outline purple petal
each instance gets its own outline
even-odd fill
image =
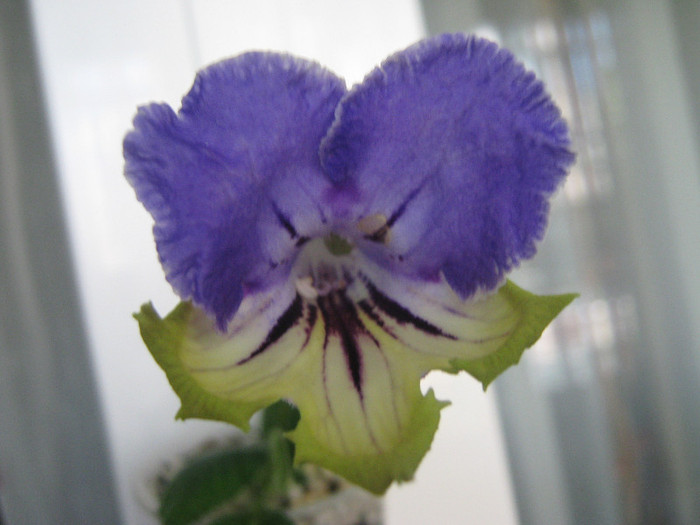
[[[565,175],[574,157],[570,151],[567,127],[539,81],[508,52],[485,40],[459,35],[446,35],[421,42],[391,57],[371,73],[341,101],[338,116],[321,147],[322,164],[338,188],[358,195],[353,208],[346,211],[352,220],[386,223],[386,227],[372,236],[363,229],[347,232],[364,252],[386,268],[430,280],[438,279],[441,271],[451,286],[464,298],[481,289],[493,289],[518,262],[535,254],[535,242],[543,237],[548,211],[548,199]]]
[[[154,233],[160,258],[169,281],[181,298],[190,298],[216,317],[221,329],[231,319],[247,291],[265,288],[286,277],[296,252],[305,239],[325,231],[327,211],[320,208],[321,196],[330,186],[321,169],[317,147],[332,122],[334,111],[345,90],[344,82],[315,63],[273,53],[248,53],[201,70],[177,114],[166,104],[153,104],[140,108],[124,144],[127,177],[139,198],[155,219]]]

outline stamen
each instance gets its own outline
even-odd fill
[[[364,217],[357,222],[357,228],[363,233],[365,238],[377,242],[386,243],[388,240],[388,235],[390,228],[390,226],[385,215],[377,213],[370,215]]]
[[[315,300],[319,295],[318,291],[314,287],[313,283],[313,279],[310,275],[303,277],[297,278],[295,285],[297,292],[303,297],[308,300]]]
[[[297,262],[294,281],[295,287],[300,296],[308,300],[314,301],[333,292],[343,292],[354,280],[355,271],[354,267],[356,263],[352,254],[353,246],[343,238],[336,234],[332,233],[324,238],[318,238],[311,242],[303,249]]]
[[[387,216],[378,213],[370,215],[364,217],[357,222],[357,228],[363,233],[368,235],[372,235],[378,230],[387,224]]]

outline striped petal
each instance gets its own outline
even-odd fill
[[[301,411],[300,425],[289,435],[296,445],[296,462],[315,462],[376,493],[383,493],[392,481],[409,480],[430,446],[444,402],[437,401],[432,392],[422,395],[419,380],[430,370],[467,371],[486,384],[515,361],[573,296],[535,297],[508,283],[495,294],[465,303],[444,283],[415,289],[384,278],[381,270],[366,264],[372,271],[349,274],[345,286],[314,297],[299,291],[294,285],[246,298],[226,333],[216,330],[215,321],[189,303],[182,303],[163,320],[149,304],[137,314],[143,338],[182,401],[181,418],[196,417],[227,421],[247,430],[252,414],[282,398],[294,403]]]

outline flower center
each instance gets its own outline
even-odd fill
[[[309,300],[314,300],[336,291],[344,291],[355,280],[358,263],[358,255],[354,244],[339,234],[332,232],[325,237],[313,239],[305,244],[295,264],[293,271],[297,292],[303,297]],[[384,214],[373,214],[361,218],[355,225],[364,239],[386,245],[389,239],[391,222]]]
[[[344,238],[337,234],[332,232],[328,236],[323,239],[325,246],[329,252],[333,255],[340,256],[349,254],[353,250],[353,245],[348,241]]]
[[[296,289],[301,296],[310,300],[314,300],[321,296],[325,296],[333,292],[343,290],[353,281],[356,267],[356,259],[353,245],[343,237],[335,233],[331,233],[327,237],[314,239],[306,244],[299,255],[293,271]]]

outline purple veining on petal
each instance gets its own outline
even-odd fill
[[[273,208],[275,215],[282,226],[289,234],[291,238],[295,241],[295,247],[300,247],[304,244],[309,241],[309,237],[300,235],[299,234],[289,218],[284,213],[280,211],[278,207],[273,200],[271,204]]]
[[[195,373],[210,372],[222,372],[232,368],[245,365],[253,360],[254,357],[258,357],[266,350],[271,349],[277,340],[288,331],[280,331],[279,337],[276,337],[276,341],[272,341],[268,344],[262,343],[253,353],[256,355],[251,355],[237,362],[221,366],[203,367],[205,366],[187,367],[188,371]],[[306,314],[296,320],[296,322],[290,325],[287,330],[297,327],[302,317],[305,325],[304,330],[306,336],[302,344],[298,348],[290,348],[284,349],[288,352],[295,351],[299,355],[305,351],[309,343],[310,337],[317,319],[317,310],[315,305],[311,304],[306,304],[302,301],[302,307],[306,305]],[[237,383],[231,388],[223,392],[229,395],[237,391],[247,388],[252,384],[264,380],[269,376],[280,375],[289,368],[296,358],[288,359],[283,368],[276,370],[270,370],[266,376],[254,376],[250,381]],[[279,319],[277,325],[285,324]],[[291,307],[283,315],[288,314]],[[266,341],[270,338],[269,333]]]
[[[332,337],[338,338],[346,360],[348,372],[358,396],[362,398],[363,394],[362,381],[362,370],[363,364],[362,355],[356,337],[360,327],[356,324],[354,305],[350,304],[342,292],[319,297],[317,303],[323,317],[326,330],[326,339],[324,343],[324,354],[327,350],[328,340]]]
[[[402,202],[400,202],[396,209],[390,213],[389,217],[386,219],[386,223],[378,229],[370,234],[365,234],[362,238],[373,242],[386,243],[390,229],[403,214],[406,210],[407,206],[413,201],[423,188],[425,184],[421,184],[416,188],[410,192]],[[399,260],[403,260],[404,256],[400,253],[395,256]]]
[[[183,299],[189,298],[215,316],[221,330],[233,316],[247,291],[259,291],[286,279],[298,246],[278,217],[289,217],[300,238],[317,235],[328,229],[324,218],[332,213],[324,208],[322,195],[330,186],[320,167],[317,147],[332,121],[337,103],[345,92],[344,82],[316,64],[281,54],[249,53],[213,65],[201,71],[177,114],[164,103],[141,107],[124,142],[125,172],[138,197],[155,219],[154,232],[159,255],[169,282]]]
[[[394,339],[398,339],[395,333],[389,329],[383,319],[376,313],[375,309],[376,305],[368,300],[367,299],[363,299],[358,302],[359,308],[380,328],[391,337]]]
[[[443,337],[449,339],[456,340],[457,338],[450,334],[445,333],[438,327],[414,314],[409,310],[390,298],[382,292],[365,276],[361,274],[360,276],[370,295],[371,302],[386,314],[400,324],[410,323],[418,329],[428,334]]]
[[[362,337],[368,337],[381,353],[380,344],[366,328],[358,315],[355,304],[346,296],[345,291],[340,290],[318,298],[318,306],[323,317],[326,329],[326,338],[323,349],[324,355],[324,367],[329,337],[337,337],[345,359],[349,375],[363,411],[368,437],[375,448],[381,453],[383,450],[376,437],[367,417],[366,402],[363,384],[364,378],[364,361],[363,348],[367,347],[360,342]],[[324,384],[327,388],[326,378],[324,374]]]
[[[350,221],[375,213],[388,217],[402,209],[384,243],[361,247],[366,254],[386,269],[421,279],[436,281],[441,273],[463,299],[481,289],[492,290],[520,260],[533,256],[536,242],[542,238],[546,224],[549,197],[563,179],[573,160],[565,123],[541,83],[506,51],[485,40],[459,35],[444,35],[421,42],[387,59],[344,97],[328,135],[324,138],[320,149],[323,166],[338,188],[350,188],[359,197],[345,211]],[[417,186],[423,188],[417,195],[411,195]]]
[[[297,294],[292,303],[272,327],[264,341],[248,356],[237,362],[236,365],[242,365],[259,355],[276,342],[289,330],[296,325],[303,316],[303,303],[301,297]]]
[[[340,427],[337,419],[337,415],[334,411],[331,403],[329,391],[331,387],[329,383],[327,372],[327,361],[328,357],[327,346],[329,333],[327,327],[323,345],[322,360],[322,381],[324,392],[324,398],[329,417],[332,419],[336,427]],[[338,432],[338,438],[339,436],[341,446],[346,453],[350,451],[345,440],[345,438],[342,432]],[[320,308],[323,317],[325,318],[323,310]]]
[[[401,421],[397,404],[397,400],[396,396],[392,396],[392,412],[396,426],[399,432],[401,432],[403,427],[403,423]],[[384,365],[387,370],[390,370],[391,366],[387,357],[379,342],[375,340],[378,351],[382,358]],[[396,387],[395,378],[393,374],[389,373],[390,386],[389,390],[393,392],[396,391]],[[393,337],[393,334],[388,334]],[[361,308],[363,306],[357,305]]]

